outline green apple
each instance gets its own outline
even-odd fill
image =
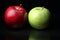
[[[43,29],[47,27],[50,16],[50,12],[47,8],[43,7],[35,7],[31,9],[28,15],[28,20],[30,25],[34,28],[39,29]]]

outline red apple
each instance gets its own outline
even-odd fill
[[[13,27],[23,26],[26,21],[27,15],[27,13],[25,9],[20,5],[21,6],[11,6],[6,9],[4,16],[5,23]]]

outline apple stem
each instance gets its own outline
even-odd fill
[[[19,5],[22,6],[22,4]]]
[[[42,10],[44,7],[45,6],[42,6]]]

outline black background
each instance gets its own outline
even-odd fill
[[[15,40],[18,36],[18,39],[24,40],[22,39],[26,40],[24,39],[28,40],[28,36],[30,35],[28,35],[31,29],[31,31],[36,30],[36,29],[31,28],[31,27],[28,22],[28,20],[26,26],[26,27],[16,31],[17,30],[13,30],[6,28],[7,25],[5,23],[3,17],[4,19],[4,13],[7,7],[11,6],[9,5],[15,6],[13,5],[17,6],[15,5],[20,5],[20,3],[24,4],[22,5],[26,10],[28,13],[30,10],[30,9],[34,8],[32,7],[43,6],[49,9],[51,13],[51,18],[49,23],[51,23],[47,26],[49,27],[43,30],[38,30],[36,31],[41,31],[46,32],[50,35],[50,39],[52,40],[56,39],[55,40],[59,39],[60,35],[60,31],[59,33],[60,29],[60,15],[59,10],[60,12],[59,8],[60,10],[59,6],[60,8],[59,1],[58,0],[54,1],[56,0],[52,1],[54,0],[50,1],[52,0],[0,0],[0,29],[1,33],[0,34],[1,38],[0,36],[1,40],[4,39],[5,39],[6,36],[9,35],[14,39],[12,40]],[[43,35],[43,34],[42,33],[42,35]],[[15,37],[15,36],[16,36],[17,37]],[[25,37],[26,37],[26,38],[25,39]],[[14,38],[13,38],[13,37],[14,37]]]

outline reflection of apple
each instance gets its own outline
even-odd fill
[[[6,34],[7,34],[5,38],[8,40],[27,40],[27,37],[26,30],[14,31],[10,30],[6,30]]]
[[[12,6],[8,7],[6,11],[5,12],[4,19],[6,24],[11,25],[9,26],[17,27],[23,25],[25,22],[27,17],[27,13],[25,9],[20,5],[21,6]]]
[[[49,18],[50,14],[50,12],[47,8],[41,7],[36,7],[31,10],[30,11],[28,15],[28,19],[30,24],[33,28],[40,29],[46,28],[46,26],[48,23]]]
[[[40,31],[32,30],[30,33],[28,40],[50,40],[50,37],[49,32],[44,31]]]
[[[12,40],[12,38],[10,37],[6,37],[6,40]]]

